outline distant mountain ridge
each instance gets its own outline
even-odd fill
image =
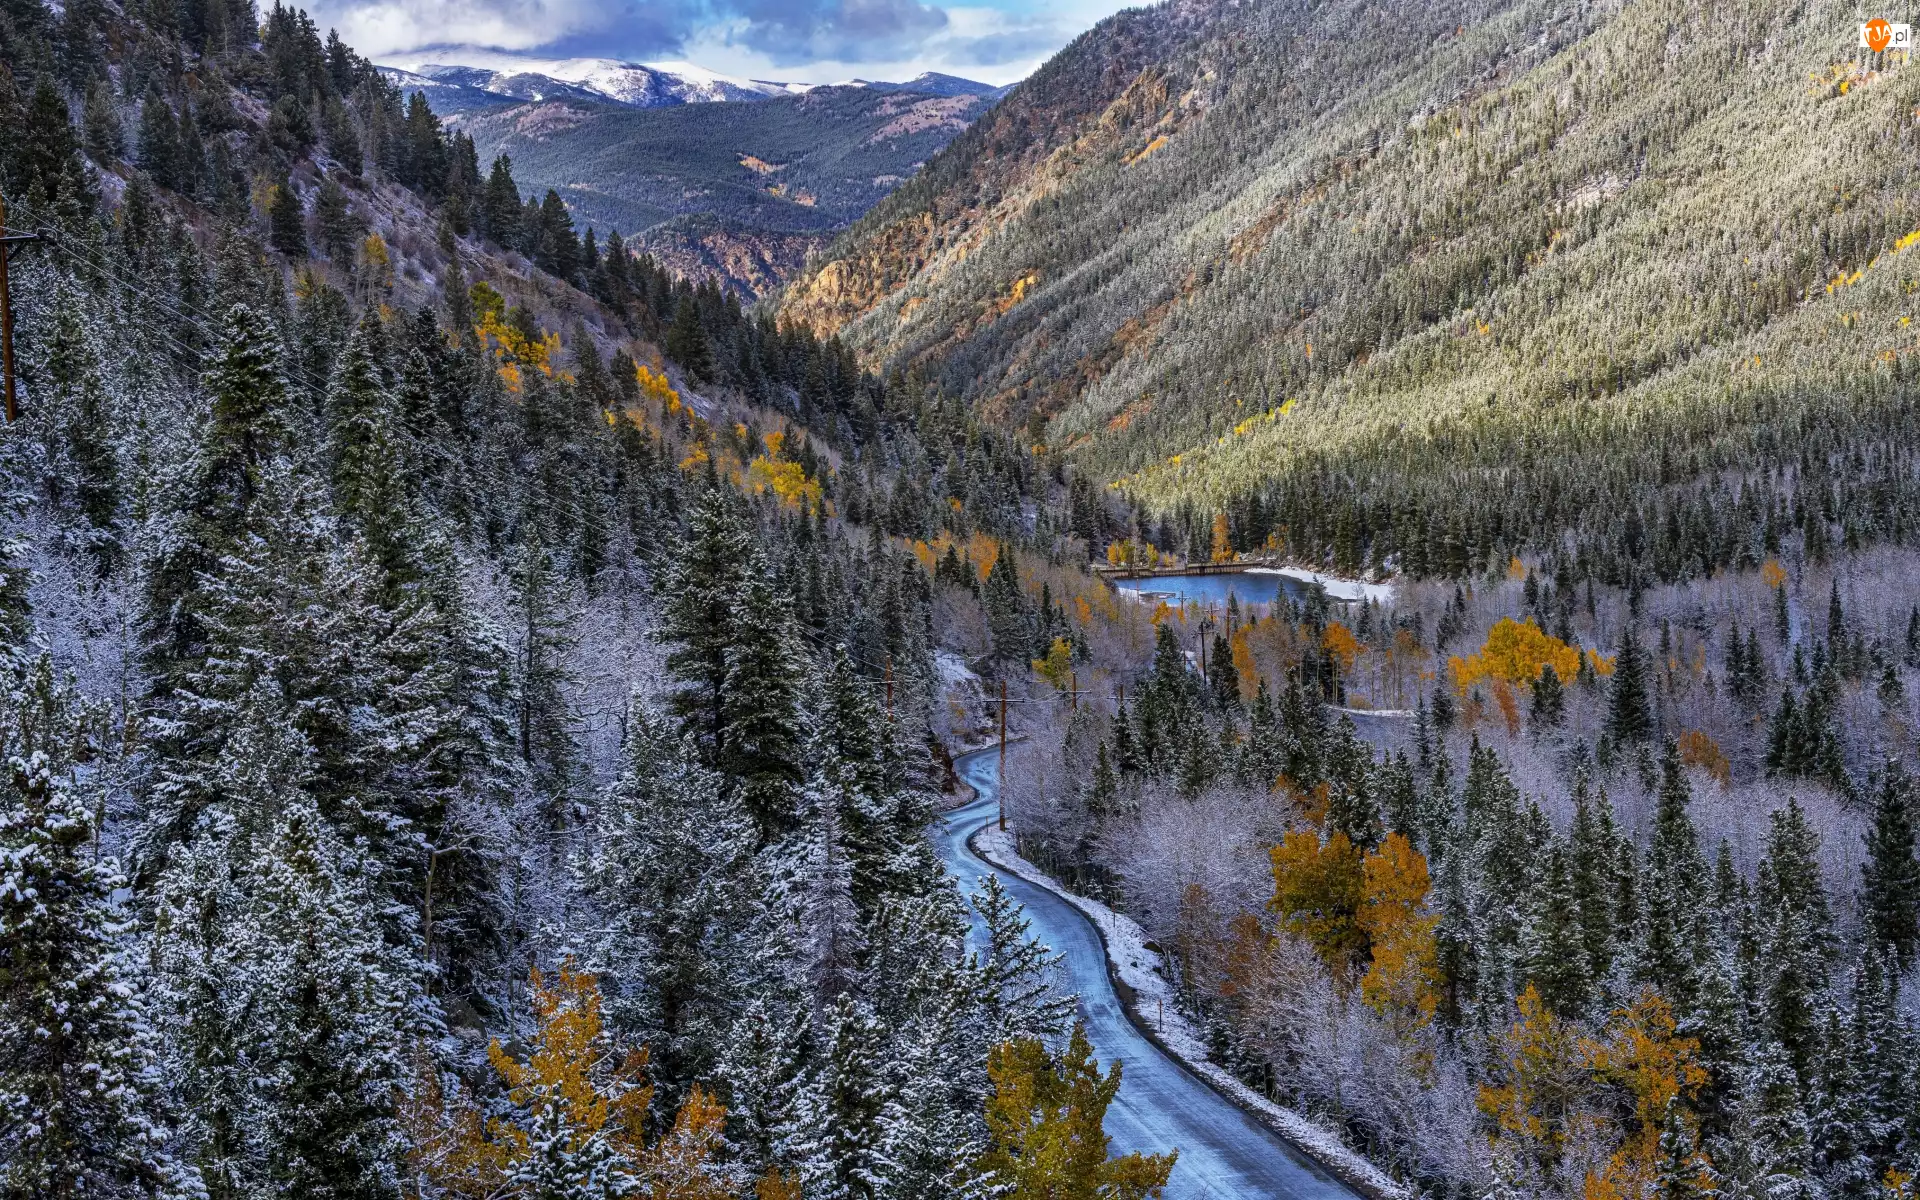
[[[656,108],[688,104],[756,102],[804,94],[824,85],[738,78],[685,62],[637,63],[608,59],[586,58],[494,68],[430,62],[412,68],[381,66],[381,74],[405,92],[419,91],[442,119],[456,119],[471,113],[497,111],[519,103],[556,101],[607,102],[635,108]],[[996,100],[1005,88],[936,72],[927,72],[903,83],[855,79],[832,85],[945,97],[970,96]]]

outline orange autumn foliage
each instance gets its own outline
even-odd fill
[[[697,1084],[677,1114],[673,1128],[660,1140],[645,1162],[645,1174],[649,1181],[651,1200],[725,1200],[734,1194],[713,1168],[725,1149],[725,1108]]]
[[[1699,730],[1687,730],[1680,735],[1676,743],[1682,764],[1701,768],[1724,788],[1731,783],[1731,772],[1730,763],[1725,753],[1712,737]]]
[[[1393,1018],[1403,1033],[1430,1024],[1438,1008],[1441,982],[1436,935],[1438,917],[1425,911],[1430,879],[1427,862],[1401,833],[1391,833],[1363,862],[1364,893],[1355,921],[1370,943],[1371,963],[1361,982],[1361,999],[1376,1011]]]
[[[536,968],[530,973],[534,1014],[540,1030],[525,1064],[511,1058],[496,1039],[489,1047],[488,1060],[508,1087],[511,1100],[533,1114],[557,1107],[576,1151],[596,1134],[604,1134],[617,1155],[636,1161],[643,1147],[645,1117],[653,1092],[643,1081],[647,1058],[645,1051],[617,1052],[605,1032],[596,977],[564,962],[551,982]],[[515,1128],[509,1132],[517,1148],[516,1161],[526,1153],[526,1133]]]
[[[1318,834],[1307,830],[1287,833],[1280,844],[1270,848],[1271,869],[1276,888],[1269,907],[1281,917],[1281,926],[1311,944],[1336,977],[1342,977],[1367,949],[1366,935],[1356,919],[1366,886],[1362,857],[1345,833],[1336,831],[1323,842]]]
[[[1359,642],[1350,629],[1340,622],[1332,621],[1325,626],[1321,639],[1322,649],[1337,660],[1342,673],[1350,673],[1362,649]]]
[[[599,1144],[616,1175],[659,1200],[724,1200],[735,1193],[720,1163],[725,1147],[725,1108],[697,1085],[679,1111],[672,1129],[649,1149],[643,1128],[654,1091],[645,1081],[647,1052],[617,1047],[604,1025],[597,979],[567,961],[552,978],[535,969],[529,975],[537,1030],[523,1062],[494,1041],[487,1055],[517,1111],[515,1118],[484,1118],[472,1103],[450,1103],[432,1062],[423,1054],[416,1088],[401,1102],[401,1115],[410,1137],[411,1195],[441,1194],[476,1199],[506,1195],[515,1172],[535,1153],[529,1131],[543,1124],[557,1125],[574,1153]],[[793,1195],[774,1179],[767,1194],[773,1200]]]
[[[1213,519],[1211,533],[1210,560],[1214,563],[1232,563],[1237,557],[1231,546],[1228,521],[1224,513],[1216,513]]]
[[[1250,640],[1250,626],[1241,626],[1235,630],[1230,640],[1231,661],[1238,676],[1242,697],[1251,697],[1257,694],[1260,681],[1260,673]]]
[[[746,482],[748,490],[759,496],[770,491],[786,505],[807,512],[818,511],[824,491],[818,481],[808,478],[800,463],[779,460],[766,456],[760,456],[753,459],[748,468]]]
[[[776,1168],[757,1182],[755,1193],[755,1200],[802,1200],[802,1189],[798,1177]]]
[[[635,370],[639,392],[643,401],[659,405],[664,415],[670,415],[679,411],[682,405],[679,394],[671,385],[664,371],[655,372],[643,364],[637,364]]]
[[[1580,656],[1577,650],[1545,632],[1530,618],[1523,622],[1503,618],[1495,623],[1480,651],[1469,657],[1452,656],[1449,661],[1456,690],[1462,694],[1484,679],[1504,681],[1510,684],[1531,684],[1539,679],[1546,666],[1551,665],[1563,682],[1572,680],[1579,670]]]
[[[1643,1195],[1655,1174],[1661,1131],[1669,1105],[1690,1102],[1709,1078],[1699,1059],[1699,1041],[1679,1036],[1670,1003],[1656,991],[1647,989],[1629,1006],[1614,1012],[1603,1038],[1586,1040],[1582,1046],[1589,1071],[1624,1091],[1633,1108],[1632,1130],[1603,1169],[1587,1178],[1584,1190],[1589,1200],[1620,1200]]]
[[[1491,1123],[1489,1141],[1507,1144],[1517,1158],[1529,1159],[1549,1169],[1558,1164],[1568,1140],[1577,1134],[1582,1121],[1580,1100],[1586,1088],[1586,1056],[1575,1029],[1555,1015],[1530,982],[1518,1000],[1518,1018],[1497,1045],[1488,1065],[1488,1080],[1480,1085],[1476,1104]]]

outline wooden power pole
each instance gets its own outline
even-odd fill
[[[6,423],[11,424],[17,419],[18,413],[12,315],[10,302],[8,266],[13,246],[38,240],[36,234],[8,235],[6,231],[6,207],[4,197],[0,195],[0,371],[4,384],[4,410]]]

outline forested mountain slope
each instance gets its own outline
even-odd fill
[[[509,155],[516,177],[540,190],[555,189],[581,223],[634,235],[668,224],[654,236],[679,266],[707,268],[696,279],[729,265],[729,253],[703,257],[683,218],[704,218],[706,243],[722,232],[744,258],[740,270],[722,270],[715,276],[749,296],[789,275],[805,256],[899,185],[991,103],[987,97],[967,93],[943,96],[857,87],[835,87],[751,103],[691,104],[643,109],[561,98],[495,112],[470,114],[459,123],[484,160]],[[805,234],[799,257],[778,247]]]
[[[1062,1074],[1096,1090],[1071,1116],[1099,1131],[1101,1076],[1015,907],[992,885],[972,899],[943,875],[924,834],[945,782],[930,570],[878,521],[997,544],[1054,497],[1025,455],[925,389],[892,388],[856,370],[842,347],[770,323],[575,224],[558,196],[523,197],[503,161],[482,180],[472,146],[299,11],[220,1],[147,11],[0,3],[0,176],[10,248],[22,411],[0,431],[0,1189],[11,1197],[297,1197],[946,1196],[998,1185],[986,1100]],[[1116,1166],[1144,1190],[1168,1163],[1135,1157]],[[970,913],[988,936],[967,950]]]
[[[1896,55],[1861,58],[1854,10],[1833,4],[1307,4],[1179,3],[1112,18],[1057,57],[852,231],[782,298],[782,314],[843,335],[873,366],[913,366],[1155,506],[1229,507],[1243,548],[1277,533],[1299,554],[1454,573],[1435,558],[1554,546],[1563,525],[1585,527],[1592,556],[1655,568],[1610,520],[1631,508],[1654,529],[1704,481],[1757,480],[1759,503],[1789,506],[1863,444],[1879,501],[1842,491],[1822,509],[1840,537],[1897,537],[1913,506],[1898,463],[1914,337],[1907,324],[1918,76]],[[1354,507],[1306,511],[1330,492]]]

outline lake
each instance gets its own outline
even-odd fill
[[[1304,600],[1310,587],[1306,581],[1276,573],[1217,573],[1213,574],[1175,575],[1115,580],[1117,591],[1148,602],[1159,599],[1176,608],[1183,602],[1214,608],[1224,608],[1230,595],[1237,598],[1241,607],[1258,606],[1263,608],[1272,604],[1283,594],[1297,601]]]

